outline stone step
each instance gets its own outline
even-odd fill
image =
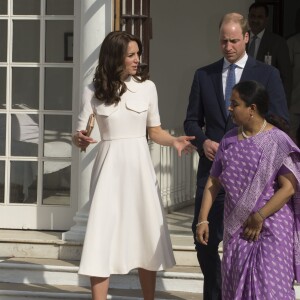
[[[64,285],[51,285],[41,284],[37,285],[29,284],[3,283],[0,283],[0,299],[4,300],[65,300],[69,299],[76,300],[91,299],[91,294],[89,288]],[[159,290],[156,294],[156,300],[201,300],[202,296],[196,293],[184,292],[176,292],[172,291],[168,292],[161,292]],[[140,290],[118,289],[109,289],[109,294],[107,299],[118,300],[143,300],[143,298]]]
[[[177,265],[186,266],[199,266],[192,236],[185,235],[171,234],[171,242],[172,240],[173,251]]]
[[[58,300],[63,299],[91,299],[88,278],[77,275],[82,246],[81,242],[62,241],[62,232],[44,231],[0,230],[0,257],[3,257],[0,261],[0,300],[21,300],[38,299],[43,300],[54,299]],[[171,238],[177,266],[169,270],[158,272],[157,281],[157,289],[160,299],[201,299],[203,284],[203,277],[199,269],[192,237],[188,231],[171,233]],[[110,280],[111,294],[109,299],[128,300],[142,299],[139,294],[140,288],[137,272],[134,270],[126,275],[113,275]],[[295,284],[296,298],[300,300],[300,285]],[[222,256],[222,246],[219,252]]]
[[[0,282],[4,283],[45,285],[65,285],[72,286],[89,287],[90,283],[88,277],[77,275],[79,262],[77,261],[70,261],[51,259],[21,258],[10,258],[0,261]],[[200,294],[202,290],[203,276],[200,272],[199,267],[176,266],[168,270],[157,272],[157,291],[170,291],[183,292],[187,291],[193,293]],[[124,289],[139,290],[140,288],[137,271],[133,270],[129,274],[123,275],[112,275],[110,279],[110,287],[116,289]]]
[[[62,232],[48,231],[15,230],[0,230],[0,242],[1,246],[0,253],[0,257],[22,257],[43,258],[67,260],[80,260],[82,248],[82,242],[68,241],[62,241]]]
[[[88,278],[77,275],[78,269],[79,261],[72,261],[52,259],[26,258],[5,258],[0,261],[0,300],[10,299],[19,300],[38,299],[42,300],[55,299],[89,299],[90,295],[87,291],[89,286]],[[174,299],[197,299],[192,297],[200,299],[203,286],[203,276],[200,272],[199,267],[177,266],[169,270],[158,272],[157,281],[157,292],[163,292],[174,293],[174,295],[187,294],[181,298],[176,296]],[[136,295],[140,289],[137,273],[135,270],[126,275],[112,275],[110,282],[112,290],[111,299],[143,299]],[[295,287],[297,299],[300,299],[300,287],[297,283]],[[60,291],[65,287],[69,288],[74,287],[72,291]],[[22,288],[14,289],[13,286],[26,287],[28,288]],[[41,288],[40,292],[31,287]],[[119,295],[117,291],[126,293]],[[172,299],[174,298],[157,298],[160,299]]]
[[[62,241],[62,232],[46,231],[7,230],[0,230],[0,240],[1,246],[0,253],[0,257],[21,257],[44,258],[64,260],[80,260],[82,248],[82,242],[68,241]],[[192,235],[180,234],[182,235],[175,234],[171,234],[171,237],[175,258],[178,265],[193,266],[198,266],[198,263],[194,247]]]
[[[91,299],[90,289],[86,287],[62,285],[30,284],[4,283],[0,283],[0,300],[36,300],[34,299],[42,300],[65,300],[69,299],[76,300]],[[169,291],[165,292],[158,291],[156,294],[156,300],[171,300],[169,299],[178,300],[202,300],[203,298],[202,294],[196,293],[192,293],[188,291],[182,292]],[[107,299],[118,300],[143,300],[140,290],[118,289],[111,288]],[[299,290],[296,288],[297,299],[299,300]]]

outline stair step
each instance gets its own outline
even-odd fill
[[[80,287],[64,285],[51,285],[42,284],[38,285],[28,284],[4,283],[0,283],[0,300],[32,300],[36,299],[41,300],[65,300],[70,299],[74,300],[91,299],[91,294],[89,288]],[[159,290],[156,294],[156,300],[181,300],[199,300],[203,297],[199,294],[187,292],[176,292],[172,291],[166,292],[161,292]],[[118,289],[109,289],[109,295],[106,299],[119,300],[143,300],[143,298],[140,290]]]
[[[83,299],[91,299],[90,289],[83,287],[72,286],[62,285],[52,286],[44,284],[32,284],[10,283],[0,283],[0,300],[20,300],[39,299],[43,300],[54,299],[58,300],[67,299],[72,299],[76,300]]]
[[[62,283],[68,285],[86,287],[90,286],[89,277],[77,275],[79,262],[77,261],[69,261],[50,259],[22,258],[10,258],[0,261],[0,282],[5,283],[38,284],[58,285]],[[188,291],[194,293],[201,293],[202,288],[203,276],[200,272],[199,267],[180,266],[176,266],[168,270],[157,272],[157,291]],[[132,270],[129,274],[123,275],[112,275],[110,279],[110,287],[118,289],[140,289],[140,284],[138,278],[137,270]]]
[[[80,260],[82,249],[82,242],[64,241],[62,239],[62,232],[44,231],[9,230],[0,230],[0,240],[1,246],[0,253],[0,257],[25,257],[66,260]],[[174,255],[178,265],[194,266],[198,266],[198,262],[195,253],[193,238],[191,235],[185,235],[171,234]]]
[[[76,260],[80,260],[82,248],[82,242],[70,241],[62,241],[62,232],[48,231],[15,230],[0,230],[0,242],[1,244],[0,257],[25,257],[46,258],[57,259]]]
[[[192,236],[186,235],[171,234],[171,238],[173,249],[173,251],[177,265],[186,266],[198,266],[197,255],[196,257],[194,244]]]

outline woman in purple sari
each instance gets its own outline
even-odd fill
[[[226,134],[221,142],[212,167],[205,189],[197,226],[197,237],[200,243],[207,244],[209,233],[208,214],[218,190],[222,186],[226,192],[224,212],[224,232],[222,268],[222,300],[273,299],[295,299],[295,292],[293,288],[294,280],[300,280],[300,155],[300,150],[284,132],[266,121],[265,116],[268,110],[268,95],[263,86],[253,80],[237,83],[233,89],[229,110],[233,120],[238,126]]]

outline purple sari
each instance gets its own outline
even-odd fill
[[[285,133],[276,128],[267,131],[248,139],[242,140],[237,140],[237,127],[225,135],[221,143],[211,170],[211,176],[219,178],[226,192],[224,211],[224,251],[222,263],[222,300],[273,299],[295,299],[295,293],[293,287],[294,280],[300,281],[300,154],[300,150]],[[276,213],[267,218],[264,222],[261,234],[257,242],[249,242],[242,238],[242,226],[250,214],[261,208],[272,196],[278,188],[277,176],[292,172],[298,180],[297,194]]]

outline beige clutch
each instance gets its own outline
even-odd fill
[[[86,129],[86,133],[85,135],[89,137],[91,134],[94,127],[95,121],[95,116],[94,114],[90,114],[87,124]],[[81,152],[86,152],[86,148],[81,148]]]
[[[86,133],[85,135],[89,137],[91,134],[94,127],[95,121],[95,115],[93,114],[92,113],[89,117],[86,128]]]

